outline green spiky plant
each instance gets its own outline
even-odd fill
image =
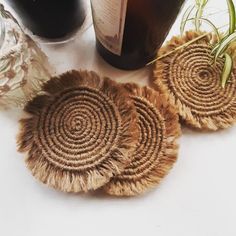
[[[234,64],[233,58],[232,54],[228,52],[229,47],[236,41],[236,9],[233,0],[226,0],[227,5],[228,9],[229,19],[228,29],[227,31],[222,33],[222,32],[218,31],[225,26],[218,28],[208,19],[203,14],[209,0],[195,0],[195,5],[189,6],[183,15],[180,27],[180,29],[182,36],[185,30],[187,22],[193,22],[195,26],[195,31],[199,32],[203,22],[204,23],[209,24],[218,39],[218,43],[213,46],[212,54],[214,55],[214,64],[218,58],[225,58],[224,66],[221,77],[221,83],[223,88],[224,88],[231,75]],[[151,61],[146,65],[150,65],[159,60],[197,41],[206,36],[212,32],[208,32],[175,49]]]
[[[190,21],[194,22],[195,30],[199,32],[202,24],[204,22],[211,26],[218,38],[218,42],[213,48],[212,53],[214,56],[214,62],[216,62],[218,58],[224,58],[225,60],[224,66],[221,77],[221,83],[223,88],[225,87],[227,82],[230,77],[234,65],[233,60],[233,56],[228,51],[228,49],[232,43],[236,40],[236,13],[235,6],[232,0],[226,0],[228,9],[229,19],[229,26],[227,31],[223,33],[219,32],[219,28],[218,28],[208,19],[203,17],[204,10],[207,5],[208,0],[195,0],[195,5],[189,7],[184,14],[182,20],[180,28],[181,34],[184,32],[187,22]],[[191,16],[194,12],[194,17]]]

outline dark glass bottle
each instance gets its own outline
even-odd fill
[[[71,33],[75,30],[80,26],[81,26],[85,18],[85,13],[83,4],[82,0],[9,0],[15,11],[18,13],[24,24],[27,27],[35,34],[43,37],[50,38],[59,38],[64,37]]]
[[[116,67],[123,69],[135,69],[143,67],[149,62],[156,57],[157,51],[163,43],[185,0],[104,0],[91,0],[94,24],[97,40],[97,48],[99,53],[107,62]]]

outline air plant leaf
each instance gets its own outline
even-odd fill
[[[205,7],[208,2],[208,0],[196,0],[196,5],[197,9],[195,17],[195,23],[196,31],[199,31],[200,29],[201,21],[202,15],[203,17],[203,12]]]
[[[205,18],[200,18],[201,21],[203,21],[212,27],[213,30],[217,37],[218,41],[220,41],[220,34],[217,27],[209,20]],[[196,18],[191,18],[186,21],[191,21],[195,19]]]
[[[195,23],[196,31],[200,31],[200,19],[203,13],[203,10],[201,6],[197,11],[196,14],[195,19]]]
[[[234,4],[232,0],[227,0],[227,3],[229,11],[229,19],[230,17],[229,24],[229,35],[235,32],[236,24],[236,15],[235,8]]]
[[[217,59],[217,58],[221,56],[222,56],[222,53],[223,55],[226,49],[227,49],[230,44],[231,43],[236,40],[236,32],[233,33],[226,38],[225,40],[220,43],[220,45],[217,50],[215,54],[215,63]]]
[[[216,43],[212,50],[211,54],[215,54],[216,52],[219,48],[221,44],[227,37],[223,37],[225,38],[221,38],[218,43]]]
[[[189,6],[185,12],[182,18],[181,25],[180,24],[180,29],[181,35],[183,35],[187,21],[189,20],[191,14],[195,8],[195,4],[194,6]]]
[[[229,79],[232,72],[233,66],[233,60],[231,56],[227,53],[224,54],[225,60],[225,62],[223,71],[221,77],[221,84],[224,89],[226,85],[226,84]]]
[[[236,15],[235,6],[232,0],[225,0],[227,1],[229,16],[229,29],[225,37],[223,38],[222,38],[221,42],[214,47],[212,51],[212,53],[215,53],[215,62],[217,58],[223,54],[230,44],[231,43],[236,39],[235,28],[236,30]]]
[[[200,21],[204,21],[205,22],[212,27],[213,30],[217,37],[218,41],[220,41],[220,34],[216,26],[209,20],[205,18],[200,18]]]
[[[212,55],[215,54],[215,53],[218,49],[219,48],[221,43],[220,42],[216,44],[213,48],[211,53]]]

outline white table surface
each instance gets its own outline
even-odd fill
[[[127,199],[115,199],[111,197],[91,194],[85,195],[74,195],[61,193],[47,187],[36,181],[26,168],[23,160],[24,156],[17,152],[15,138],[18,131],[18,120],[21,114],[20,110],[14,110],[0,113],[0,236],[47,236],[55,235],[59,236],[74,235],[85,236],[89,235],[116,236],[126,235],[143,236],[235,236],[236,232],[236,136],[236,127],[215,133],[199,133],[183,128],[183,135],[180,141],[180,151],[178,161],[170,173],[158,188],[146,195]],[[90,16],[88,16],[84,32],[79,34],[69,43],[57,45],[47,44],[41,44],[56,69],[57,74],[73,68],[91,69],[122,82],[134,81],[140,84],[146,84],[152,69],[148,68],[138,71],[126,72],[115,69],[105,63],[97,54],[95,50],[95,40]],[[214,8],[225,9],[225,0],[209,0]],[[178,19],[169,36],[179,32],[179,21]],[[215,18],[222,25],[224,16],[219,16]]]

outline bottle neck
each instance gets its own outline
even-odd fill
[[[2,47],[5,39],[5,23],[3,18],[0,14],[0,51]]]

